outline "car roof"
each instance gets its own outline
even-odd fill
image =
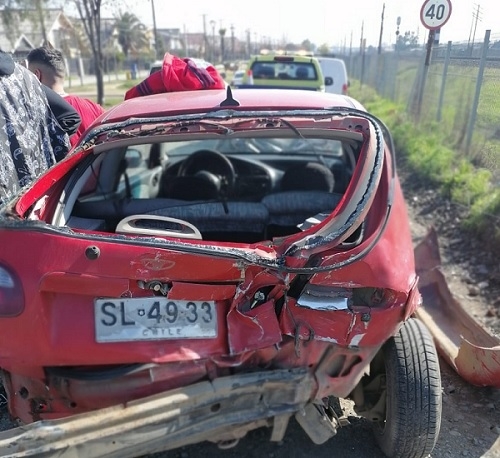
[[[220,105],[227,97],[227,90],[199,90],[195,91],[171,92],[129,99],[109,109],[99,124],[117,122],[134,117],[166,116],[175,114],[200,113],[221,109]],[[363,109],[361,105],[347,96],[336,94],[303,90],[269,89],[255,89],[234,89],[232,93],[234,98],[239,102],[240,106],[232,106],[228,108],[242,111],[253,110],[310,109],[321,109],[331,107],[339,107]]]

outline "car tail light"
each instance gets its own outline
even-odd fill
[[[24,295],[20,279],[13,271],[4,266],[0,265],[0,317],[6,317],[19,315],[24,309]]]
[[[342,89],[342,93],[343,95],[347,95],[348,91],[348,84],[343,84]]]
[[[386,308],[390,307],[396,302],[397,298],[396,294],[392,290],[371,287],[357,288],[329,287],[316,285],[307,285],[302,292],[297,301],[297,305],[316,310],[330,311],[349,310],[356,312],[363,311],[367,308]]]
[[[247,80],[248,84],[253,85],[254,83],[253,77],[253,73],[251,69],[250,68],[247,72],[248,82]]]
[[[350,309],[356,311],[365,307],[374,308],[388,308],[397,303],[398,299],[397,293],[389,289],[369,287],[362,288],[353,288],[353,300]]]

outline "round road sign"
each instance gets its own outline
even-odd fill
[[[451,14],[452,6],[450,0],[426,0],[422,6],[420,13],[421,22],[427,29],[431,30],[435,30],[441,28],[448,20]]]

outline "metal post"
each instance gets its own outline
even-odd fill
[[[245,57],[249,59],[250,58],[252,53],[251,42],[251,33],[250,29],[246,29],[246,46]]]
[[[437,116],[437,122],[441,121],[442,113],[442,109],[444,98],[445,89],[447,73],[450,59],[452,42],[448,41],[443,70],[441,85],[438,105]]]
[[[379,37],[378,50],[378,54],[381,54],[382,50],[382,46],[383,30],[384,17],[385,9],[385,4],[384,2],[381,17],[380,32]]]
[[[203,21],[203,41],[204,45],[203,50],[203,58],[208,61],[210,58],[207,53],[208,49],[208,41],[206,29],[206,14],[204,14],[202,15]]]
[[[470,151],[472,141],[472,137],[477,116],[477,110],[479,102],[480,93],[483,80],[484,71],[489,44],[491,30],[486,30],[485,36],[482,49],[481,57],[476,84],[476,89],[473,104],[470,113],[469,121],[467,129],[465,151],[467,155],[471,152]]]
[[[155,48],[155,60],[159,59],[158,58],[158,37],[156,21],[155,9],[154,0],[151,0],[152,11],[153,27],[154,34]]]
[[[235,60],[235,37],[234,33],[235,29],[234,25],[231,25],[230,29],[231,33],[231,60]]]
[[[363,40],[361,44],[361,69],[360,84],[360,88],[362,88],[364,80],[365,66],[365,46],[364,46],[366,42]]]
[[[364,53],[363,52],[363,48],[364,32],[364,20],[362,21],[361,30],[360,47],[360,54]]]
[[[474,16],[474,12],[473,14],[474,18],[475,18],[474,25],[474,30],[473,34],[471,50],[470,55],[472,56],[473,54],[474,44],[477,25],[478,20],[481,20],[479,16],[480,14],[480,5],[477,5],[477,11]]]
[[[211,20],[210,23],[212,30],[212,37],[211,56],[211,63],[215,65],[215,59],[216,54],[215,49],[215,26],[216,24],[215,20]]]
[[[422,76],[418,90],[417,99],[417,103],[415,112],[416,116],[416,120],[419,121],[420,117],[424,94],[426,81],[431,59],[432,48],[434,40],[435,34],[435,30],[430,30],[428,38],[426,56]]]

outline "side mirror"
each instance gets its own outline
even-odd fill
[[[141,152],[137,150],[133,149],[128,149],[125,155],[125,159],[127,164],[127,168],[137,168],[143,165],[144,163]]]
[[[333,85],[334,81],[333,83],[333,78],[328,76],[326,77],[325,78],[325,86],[328,86]]]

